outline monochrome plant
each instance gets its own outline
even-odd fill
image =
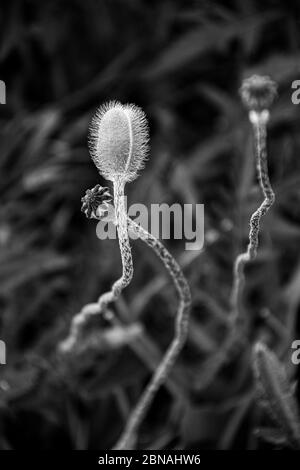
[[[264,197],[263,201],[250,217],[249,241],[246,251],[238,255],[234,263],[233,276],[233,281],[231,293],[231,309],[228,324],[228,333],[220,350],[213,356],[207,372],[202,382],[202,388],[207,387],[212,381],[234,348],[237,341],[239,340],[240,332],[238,328],[238,323],[241,318],[241,313],[243,309],[243,296],[245,281],[245,267],[247,263],[256,259],[259,242],[259,235],[261,220],[271,207],[275,200],[275,195],[271,185],[268,172],[267,149],[267,126],[270,116],[270,109],[277,95],[277,87],[276,83],[266,76],[253,75],[243,81],[240,91],[240,95],[243,103],[248,111],[249,120],[253,129],[256,164],[258,181]]]
[[[196,450],[300,450],[300,320],[300,73],[298,68],[300,35],[297,1],[248,0],[244,2],[123,1],[48,2],[11,0],[2,4],[0,115],[0,212],[0,449],[98,450],[104,464],[129,462],[130,458],[109,457],[109,449],[137,449],[166,456]]]
[[[89,316],[105,312],[107,305],[117,299],[123,290],[131,281],[133,274],[132,258],[127,226],[127,212],[125,202],[125,184],[132,181],[138,176],[138,172],[143,166],[148,152],[148,126],[144,112],[135,105],[123,105],[115,100],[101,106],[95,114],[90,125],[89,146],[91,156],[101,175],[113,183],[115,215],[122,265],[122,275],[113,285],[110,291],[101,295],[96,304],[89,305],[73,318],[69,336],[60,346],[61,350],[67,351],[73,348],[81,331]],[[88,211],[95,216],[95,207],[92,205]],[[93,198],[93,204],[98,200]],[[104,191],[101,196],[106,196]]]
[[[124,431],[116,445],[115,449],[127,449],[134,445],[139,426],[148,411],[156,392],[166,379],[184,344],[187,336],[191,301],[190,288],[180,267],[173,257],[160,241],[133,220],[128,217],[124,201],[124,188],[126,183],[132,181],[138,176],[138,172],[143,166],[147,152],[148,134],[147,122],[144,113],[137,107],[133,105],[122,105],[117,102],[112,102],[101,107],[94,117],[91,125],[90,144],[90,149],[93,160],[99,171],[105,178],[113,181],[114,193],[114,215],[113,220],[117,228],[123,269],[122,277],[115,282],[110,291],[101,295],[97,303],[88,304],[73,319],[69,335],[60,345],[60,350],[65,353],[73,350],[80,336],[80,332],[90,315],[99,314],[105,314],[108,304],[118,299],[122,291],[131,281],[133,274],[133,266],[128,233],[128,228],[152,249],[164,264],[172,279],[179,296],[179,304],[177,312],[174,338],[162,359],[153,376],[127,421]],[[82,200],[82,210],[88,218],[95,218],[100,220],[107,214],[108,206],[112,199],[108,189],[97,185],[92,189],[87,191]]]
[[[250,220],[249,243],[246,251],[238,256],[235,262],[234,271],[234,283],[232,296],[233,309],[237,317],[239,310],[240,295],[242,295],[245,278],[244,273],[244,269],[246,262],[256,259],[259,240],[259,234],[261,219],[268,211],[275,201],[275,195],[271,185],[268,172],[267,149],[266,143],[267,137],[267,124],[269,120],[270,114],[269,110],[277,94],[277,88],[276,83],[266,76],[254,75],[243,81],[240,91],[241,98],[249,113],[249,120],[253,127],[254,139],[254,145],[256,157],[256,164],[259,183],[264,196],[264,200],[255,212],[251,216]]]
[[[113,198],[108,188],[98,185],[88,190],[82,200],[82,210],[88,218],[102,220],[108,215],[110,203],[114,202],[113,215],[109,215],[108,220],[116,224],[122,263],[122,276],[113,285],[110,291],[101,295],[96,303],[87,304],[73,319],[69,335],[60,345],[60,351],[71,352],[79,340],[81,332],[89,317],[96,314],[106,315],[108,305],[118,299],[123,289],[131,282],[133,275],[133,265],[128,232],[132,232],[152,249],[160,259],[171,276],[179,297],[179,304],[177,312],[174,338],[148,384],[126,422],[124,430],[114,448],[119,449],[134,448],[139,427],[150,407],[155,394],[166,378],[185,342],[187,336],[191,298],[190,288],[178,264],[160,241],[128,216],[125,201],[125,184],[136,179],[139,170],[143,167],[148,147],[148,128],[144,113],[134,105],[123,105],[117,102],[110,102],[99,109],[92,121],[89,141],[91,156],[100,173],[113,183]],[[237,323],[242,306],[245,277],[244,270],[246,263],[256,258],[258,249],[260,224],[262,218],[274,203],[275,197],[268,175],[267,152],[266,148],[267,126],[270,114],[269,109],[276,95],[276,84],[267,77],[253,76],[243,82],[240,92],[243,101],[249,112],[249,119],[253,129],[257,171],[259,183],[264,196],[264,201],[250,218],[249,244],[246,251],[238,256],[235,262],[232,292],[232,309],[229,317],[231,328],[221,349],[214,358],[214,362],[202,385],[207,386],[225,361],[238,335]],[[267,384],[276,382],[275,363],[272,354],[262,347],[256,347],[254,355],[254,368],[256,377],[260,377],[260,382]],[[109,309],[111,322],[118,324],[115,314]],[[296,431],[291,424],[291,432]]]

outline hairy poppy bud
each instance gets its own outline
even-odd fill
[[[148,149],[148,127],[146,117],[144,113],[139,107],[130,104],[122,105],[121,103],[113,101],[105,104],[100,107],[93,118],[90,128],[89,143],[90,152],[93,160],[100,173],[107,179],[113,181],[117,179],[125,183],[133,180],[138,176],[138,172],[144,165]]]

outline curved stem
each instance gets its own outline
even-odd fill
[[[250,221],[249,243],[246,251],[237,257],[234,268],[234,281],[232,295],[232,299],[234,318],[238,316],[241,299],[245,281],[244,269],[246,262],[256,259],[259,240],[260,223],[262,218],[268,211],[276,199],[271,185],[268,174],[266,139],[266,119],[262,118],[260,113],[255,113],[254,120],[252,116],[251,122],[253,126],[254,134],[256,158],[257,169],[260,186],[263,192],[265,199],[256,211],[252,215]]]
[[[69,337],[61,344],[61,350],[67,351],[73,348],[76,343],[80,329],[90,315],[98,314],[105,310],[108,304],[117,299],[123,289],[130,283],[133,272],[131,253],[128,234],[128,227],[136,233],[148,246],[152,248],[164,264],[169,273],[172,278],[180,299],[176,320],[175,336],[164,357],[155,372],[150,382],[132,413],[127,423],[124,431],[115,448],[122,449],[128,448],[151,404],[156,392],[166,379],[184,344],[187,336],[189,315],[191,300],[190,288],[178,264],[162,243],[128,217],[126,213],[124,197],[124,186],[116,184],[114,188],[115,214],[115,218],[118,230],[119,242],[122,260],[123,270],[122,276],[112,287],[111,291],[104,294],[99,298],[98,303],[86,305],[79,314],[76,315],[73,320]]]
[[[123,289],[129,285],[133,276],[133,267],[131,251],[129,240],[128,231],[127,215],[124,192],[124,184],[121,180],[114,181],[114,193],[115,219],[118,233],[118,237],[122,263],[122,276],[113,285],[110,291],[101,295],[98,300],[100,311],[101,312],[105,310],[108,304],[118,299]]]
[[[249,241],[247,250],[236,258],[234,269],[234,277],[231,297],[232,307],[230,319],[230,330],[220,350],[217,354],[212,357],[207,373],[201,382],[201,389],[206,388],[212,381],[226,360],[227,360],[231,350],[235,345],[237,340],[240,339],[241,333],[237,328],[238,322],[241,317],[241,313],[243,302],[243,294],[245,282],[245,276],[244,269],[246,264],[256,258],[259,241],[259,237],[260,223],[262,218],[269,210],[275,200],[275,196],[269,178],[268,173],[266,139],[267,131],[266,127],[268,114],[264,110],[261,113],[252,111],[250,114],[250,120],[253,126],[256,161],[259,183],[264,196],[264,200],[257,210],[251,215],[250,222]]]
[[[179,296],[180,300],[176,318],[175,335],[160,364],[154,373],[152,378],[139,400],[127,422],[125,429],[115,447],[115,449],[127,449],[132,445],[139,427],[147,412],[157,391],[164,382],[168,374],[175,362],[185,342],[187,336],[188,328],[189,315],[191,300],[190,288],[178,264],[162,243],[133,221],[128,218],[129,228],[132,230],[153,249],[162,261],[170,274],[173,280]]]
[[[110,291],[105,293],[99,297],[98,302],[96,303],[86,305],[78,314],[73,317],[69,334],[67,338],[60,344],[59,348],[61,352],[69,352],[75,346],[81,331],[90,316],[103,313],[106,309],[108,304],[116,300],[120,295],[122,291],[131,281],[133,274],[133,266],[130,246],[127,225],[127,216],[124,192],[124,183],[121,179],[114,181],[114,194],[115,218],[117,227],[119,244],[122,262],[122,275],[113,285]]]

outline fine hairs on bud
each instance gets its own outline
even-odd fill
[[[133,275],[133,265],[128,233],[127,213],[124,194],[126,183],[134,180],[138,175],[138,171],[142,169],[147,155],[148,145],[148,128],[146,116],[140,108],[132,104],[123,105],[115,100],[99,107],[90,125],[89,142],[90,153],[94,163],[104,178],[113,182],[113,198],[115,213],[115,221],[117,228],[122,265],[122,276],[115,281],[110,291],[103,293],[99,298],[97,304],[91,304],[83,308],[73,319],[69,334],[60,346],[60,350],[65,352],[70,351],[75,347],[81,332],[89,316],[97,314],[105,314],[108,304],[118,299],[121,293],[131,282]],[[98,185],[89,191],[83,199],[83,210],[88,217],[101,218],[107,211],[111,198],[106,188],[102,188]]]
[[[148,151],[148,145],[149,135],[147,121],[145,114],[140,108],[135,105],[129,104],[124,105],[117,101],[111,101],[99,107],[91,122],[89,136],[89,148],[93,160],[100,173],[108,180],[114,181],[117,179],[124,183],[132,181],[138,176],[138,171],[143,168]]]

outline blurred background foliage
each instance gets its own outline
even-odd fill
[[[95,221],[88,221],[80,211],[80,200],[87,188],[103,183],[90,159],[86,143],[89,120],[98,105],[110,99],[136,103],[146,111],[150,122],[152,148],[147,166],[138,180],[128,187],[129,203],[205,203],[205,248],[200,252],[185,251],[183,242],[172,240],[166,244],[182,265],[191,284],[194,299],[189,340],[167,384],[160,391],[140,432],[138,445],[142,448],[220,449],[265,447],[255,432],[265,418],[263,410],[256,404],[251,369],[251,344],[259,338],[265,341],[290,367],[291,342],[299,337],[300,263],[299,243],[300,239],[300,107],[291,103],[291,81],[300,78],[300,25],[297,2],[290,0],[201,1],[171,0],[59,0],[41,2],[37,0],[0,2],[0,77],[7,85],[7,105],[0,105],[0,307],[0,336],[7,344],[7,365],[0,367],[0,448],[5,449],[104,449],[113,446],[130,412],[171,338],[177,298],[161,264],[141,242],[133,242],[135,278],[121,300],[112,307],[125,327],[114,329],[102,319],[93,320],[90,334],[96,339],[71,357],[60,357],[56,345],[66,336],[72,316],[86,303],[93,301],[120,275],[120,258],[116,241],[98,241]],[[226,332],[234,257],[246,247],[249,215],[263,198],[256,181],[251,129],[237,92],[243,78],[253,73],[267,74],[279,83],[279,97],[273,109],[268,136],[270,177],[276,193],[276,204],[264,220],[258,259],[247,268],[245,307],[248,314],[239,343],[220,368],[216,367]]]

